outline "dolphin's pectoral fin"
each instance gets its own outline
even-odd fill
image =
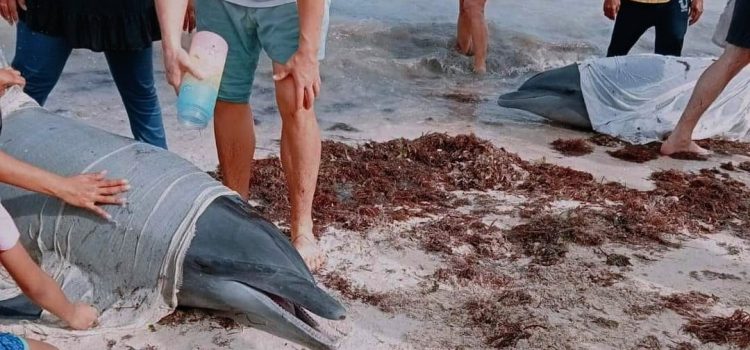
[[[19,295],[19,296],[6,300],[0,302],[0,319],[25,320],[36,320],[40,318],[43,310],[24,295]]]

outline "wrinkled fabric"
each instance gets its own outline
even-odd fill
[[[580,64],[581,88],[593,129],[598,132],[618,137],[632,143],[641,144],[661,140],[674,129],[686,106],[698,79],[705,69],[713,62],[713,58],[682,58],[653,55],[635,55],[603,59],[593,59]],[[693,135],[693,139],[718,138],[733,140],[746,140],[750,124],[750,70],[745,68],[728,86],[702,117]]]
[[[217,197],[233,193],[181,157],[156,147],[111,134],[68,118],[61,117],[37,107],[20,109],[6,118],[3,134],[0,138],[0,149],[21,160],[62,175],[71,175],[108,170],[108,177],[129,179],[132,188],[126,195],[129,203],[126,207],[104,206],[113,219],[110,223],[85,210],[69,206],[57,199],[0,184],[0,198],[17,225],[21,234],[20,241],[45,271],[55,278],[69,299],[93,304],[101,312],[100,326],[90,332],[99,333],[103,330],[140,328],[152,324],[173,311],[177,304],[177,293],[182,273],[182,264],[188,247],[194,235],[196,221],[205,208]],[[6,283],[0,285],[0,300],[5,300],[18,293]]]

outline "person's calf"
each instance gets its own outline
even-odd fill
[[[214,127],[219,164],[223,184],[241,195],[247,201],[249,194],[249,184],[252,172],[252,166],[255,148],[254,124],[251,110],[249,105],[245,103],[235,103],[218,101],[215,108]]]

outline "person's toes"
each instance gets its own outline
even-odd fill
[[[303,236],[299,236],[294,239],[292,243],[298,251],[308,267],[312,271],[316,271],[322,266],[325,260],[325,256],[314,237]]]
[[[696,143],[692,141],[689,147],[689,152],[698,154],[699,155],[705,155],[703,156],[711,155],[713,152],[700,146]]]

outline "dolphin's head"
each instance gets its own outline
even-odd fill
[[[340,303],[316,285],[313,277],[302,259],[294,248],[275,226],[254,212],[237,197],[220,197],[209,206],[197,222],[196,233],[183,263],[183,282],[178,296],[180,305],[243,313],[255,327],[312,348],[328,349],[334,347],[332,339],[316,329],[318,324],[306,313],[305,309],[324,318],[339,320],[344,318],[345,310]]]
[[[580,74],[576,64],[540,73],[527,80],[517,91],[502,95],[498,100],[498,104],[503,107],[527,111],[553,121],[577,128],[591,130],[591,125],[580,85]]]

